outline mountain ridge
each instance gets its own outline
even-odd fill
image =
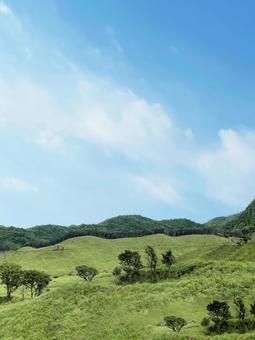
[[[8,227],[0,226],[0,251],[16,249],[24,246],[41,247],[56,244],[66,239],[79,236],[84,236],[89,235],[112,239],[110,238],[133,237],[160,233],[172,236],[176,236],[196,234],[213,234],[227,237],[239,235],[245,229],[251,232],[255,232],[255,200],[253,200],[243,212],[225,217],[223,216],[214,218],[202,224],[198,223],[186,218],[182,218],[155,220],[139,215],[121,215],[107,219],[97,224],[85,224],[65,226],[49,224],[47,225],[38,225],[33,227],[27,228]]]

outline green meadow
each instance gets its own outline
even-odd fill
[[[247,305],[255,301],[255,244],[254,240],[241,247],[235,244],[229,239],[211,235],[197,235],[177,237],[169,237],[162,234],[142,237],[109,240],[87,236],[69,239],[57,245],[36,249],[25,247],[18,250],[1,253],[0,262],[9,262],[19,264],[25,269],[36,269],[49,273],[52,278],[50,285],[42,295],[33,299],[26,293],[23,301],[21,288],[16,289],[12,302],[4,302],[5,287],[1,285],[0,292],[1,301],[0,308],[0,339],[12,340],[43,339],[96,339],[117,339],[152,339],[156,340],[171,339],[207,339],[200,323],[202,318],[207,314],[205,306],[214,299],[220,299],[229,302],[234,316],[233,298],[237,295],[242,297]],[[118,263],[117,255],[126,249],[139,251],[143,255],[142,259],[145,264],[144,249],[148,244],[153,246],[159,256],[165,251],[171,248],[177,261],[175,267],[197,263],[196,269],[190,273],[182,276],[153,283],[146,282],[122,285],[116,284],[111,272]],[[178,335],[162,324],[162,318],[167,315],[181,316],[188,322]],[[99,273],[92,282],[87,283],[75,275],[75,266],[83,264],[95,267]],[[226,334],[212,337],[216,339],[255,339],[255,331],[244,334]]]

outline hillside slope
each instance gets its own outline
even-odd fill
[[[51,274],[53,278],[48,291],[33,300],[28,297],[21,301],[22,291],[16,290],[14,302],[0,304],[0,339],[11,340],[35,340],[39,339],[52,340],[72,339],[85,340],[96,340],[100,339],[111,340],[181,340],[194,339],[199,340],[212,339],[204,335],[200,322],[206,314],[206,306],[213,299],[228,301],[231,306],[231,314],[236,313],[232,303],[234,296],[241,295],[248,306],[255,299],[255,263],[246,261],[255,258],[255,249],[253,241],[242,247],[236,245],[227,239],[211,235],[196,235],[174,238],[163,235],[151,235],[137,238],[126,238],[110,240],[93,237],[78,237],[61,242],[58,248],[54,246],[37,249],[27,247],[1,254],[0,263],[7,260],[19,264],[24,268],[45,270]],[[128,285],[116,285],[111,273],[112,269],[117,263],[117,255],[125,249],[135,249],[144,255],[144,249],[147,244],[153,245],[159,257],[164,250],[171,248],[177,260],[176,266],[192,263],[201,263],[194,271],[177,279],[166,280],[155,283],[140,283]],[[99,270],[99,274],[90,284],[75,276],[73,269],[78,264],[92,265]],[[161,324],[161,318],[167,315],[175,315],[185,318],[188,323],[178,335]],[[213,337],[214,340],[246,340],[255,338],[255,332],[243,334],[227,334]],[[5,293],[5,288],[0,285],[0,299]],[[142,261],[146,264],[145,256]]]
[[[52,246],[36,249],[29,247],[25,247],[15,251],[0,253],[0,263],[4,261],[13,262],[21,265],[26,269],[30,269],[35,268],[49,272],[52,275],[66,275],[73,271],[76,265],[84,263],[88,265],[96,267],[100,270],[105,270],[109,272],[118,264],[117,257],[120,252],[126,249],[132,249],[144,253],[145,246],[149,244],[156,248],[159,255],[170,248],[172,249],[176,257],[182,262],[203,259],[203,256],[209,252],[215,251],[222,246],[231,246],[232,242],[230,240],[212,235],[196,235],[179,237],[177,238],[164,235],[152,235],[136,238],[124,238],[108,240],[91,236],[72,238],[60,243],[58,247]],[[145,257],[143,262],[146,263]]]

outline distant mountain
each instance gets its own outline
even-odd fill
[[[226,226],[227,225],[231,222],[236,220],[240,214],[235,214],[226,217],[222,217],[224,216],[214,218],[205,223],[204,225],[208,227],[221,227],[221,228]]]
[[[243,212],[226,217],[217,217],[203,224],[197,223],[188,219],[167,219],[158,221],[138,215],[127,215],[114,217],[97,224],[86,224],[66,226],[54,225],[41,225],[30,228],[21,228],[0,226],[0,251],[18,248],[24,246],[40,247],[58,243],[66,239],[78,236],[91,235],[106,238],[132,237],[148,235],[158,233],[162,233],[167,235],[176,236],[194,234],[214,234],[224,236],[238,235],[244,228],[254,233],[255,229],[255,199]]]
[[[255,200],[253,200],[247,207],[244,211],[237,215],[233,220],[229,221],[226,225],[226,229],[230,229],[238,230],[246,228],[251,229],[251,231],[255,231]]]

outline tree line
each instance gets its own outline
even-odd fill
[[[151,245],[147,245],[145,249],[146,261],[146,265],[144,265],[142,261],[141,256],[138,251],[127,250],[127,249],[118,255],[119,266],[115,267],[112,272],[118,283],[123,283],[127,282],[130,283],[139,281],[144,280],[156,281],[160,279],[166,278],[170,276],[170,271],[172,266],[176,261],[171,249],[167,250],[165,253],[161,254],[161,258],[158,257],[155,250]],[[160,263],[164,265],[164,268],[159,267]]]
[[[230,308],[229,304],[224,301],[215,300],[207,305],[208,317],[204,317],[201,324],[204,328],[206,334],[210,335],[217,334],[221,334],[227,332],[235,332],[244,333],[251,330],[255,330],[255,320],[253,317],[252,319],[248,317],[248,311],[251,316],[255,317],[255,302],[249,305],[249,310],[240,296],[236,296],[234,299],[233,304],[235,312],[235,316],[231,315]]]

